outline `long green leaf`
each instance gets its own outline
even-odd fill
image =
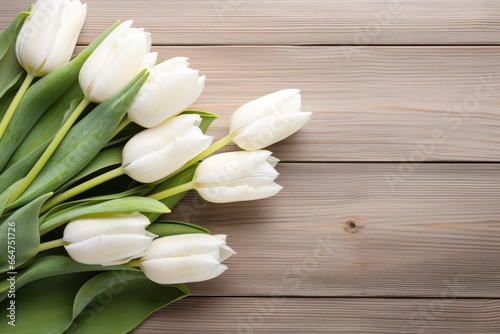
[[[75,274],[52,277],[33,282],[16,291],[15,298],[11,299],[7,298],[1,303],[2,315],[2,321],[0,321],[0,332],[5,333],[21,334],[34,333],[62,333],[69,327],[72,321],[72,306],[76,295],[83,284],[95,274],[86,272],[85,274]],[[15,326],[12,326],[7,322],[11,320],[5,316],[11,301],[15,301]]]
[[[40,224],[40,233],[43,234],[58,227],[75,218],[87,215],[101,213],[124,212],[148,212],[161,214],[170,212],[167,206],[156,200],[145,197],[130,196],[113,200],[98,202],[91,202],[82,204],[54,214],[49,214],[45,216]]]
[[[120,165],[122,161],[122,146],[115,146],[104,149],[97,154],[94,159],[77,174],[71,179],[62,186],[62,187],[56,191],[60,192],[68,188],[75,183],[93,174],[98,172],[109,168],[115,166]]]
[[[79,103],[83,95],[78,81],[75,81],[54,104],[52,104],[49,108],[32,128],[20,145],[13,154],[6,165],[6,169],[11,166],[24,157],[41,146],[48,146],[47,141],[50,141],[55,135],[65,120],[75,108],[77,103]]]
[[[88,164],[109,141],[129,107],[135,97],[149,75],[144,70],[121,90],[111,98],[100,104],[74,126],[70,130],[59,145],[52,156],[38,175],[20,198],[9,207],[9,209],[22,205],[43,193],[55,190],[69,180]]]
[[[14,86],[23,76],[26,73],[19,63],[15,51],[16,37],[26,17],[30,15],[29,10],[18,14],[16,18],[0,33],[0,98]]]
[[[115,29],[118,23],[110,28],[100,36],[78,55],[68,63],[53,71],[38,81],[30,87],[22,99],[13,116],[0,142],[0,170],[2,170],[12,154],[45,111],[58,99],[59,99],[69,86],[77,80],[79,72],[85,61],[105,37]]]
[[[31,6],[27,11],[21,12],[14,19],[5,29],[0,32],[0,59],[5,55],[12,44],[14,44],[17,34],[25,20],[30,14]]]
[[[147,227],[147,230],[152,233],[161,237],[166,236],[177,235],[182,234],[203,233],[210,234],[210,231],[206,228],[202,226],[190,223],[185,222],[156,220],[155,222]]]
[[[67,333],[94,334],[125,333],[133,329],[152,313],[162,307],[187,296],[189,292],[185,285],[164,286],[156,284],[148,280],[142,272],[123,273],[123,276],[118,276],[112,272],[106,272],[98,275],[88,281],[82,288],[75,299],[74,313],[79,315],[74,320]],[[82,310],[82,306],[85,302],[89,304]],[[93,297],[89,303],[88,299]]]
[[[13,184],[22,179],[41,155],[47,146],[48,146],[49,142],[48,141],[25,156],[19,161],[5,170],[0,176],[0,191],[3,191],[8,188]]]
[[[93,265],[88,265],[79,263],[67,256],[57,255],[49,255],[39,259],[30,266],[20,271],[16,277],[16,287],[19,288],[31,282],[45,278],[55,276],[73,273],[84,272],[113,270],[126,271],[138,271],[139,269],[124,265],[109,266]],[[0,284],[0,296],[4,297],[9,288],[9,282],[1,281]]]
[[[51,195],[50,193],[40,197],[24,206],[20,208],[15,212],[5,221],[0,226],[0,238],[3,246],[0,250],[0,272],[13,271],[17,267],[26,262],[38,253],[38,249],[40,242],[40,237],[38,231],[38,216],[40,211],[40,207]]]
[[[200,163],[196,163],[185,170],[163,182],[155,188],[151,193],[157,193],[191,181],[193,178],[196,169],[199,164]],[[167,198],[160,201],[171,209],[187,194],[187,192],[183,192]],[[159,218],[162,214],[153,213],[149,213],[145,215],[151,220],[149,221],[154,221]]]

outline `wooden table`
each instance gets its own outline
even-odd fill
[[[165,59],[175,56],[188,56],[192,65],[208,77],[205,91],[195,106],[221,114],[211,132],[217,138],[224,136],[230,113],[245,102],[282,88],[301,88],[303,96],[303,109],[314,112],[313,119],[301,132],[270,148],[281,161],[279,182],[286,188],[274,198],[260,201],[222,205],[207,204],[194,195],[188,196],[176,209],[175,217],[208,226],[215,233],[228,233],[230,245],[239,253],[228,261],[229,270],[213,281],[191,285],[193,296],[156,312],[133,333],[267,333],[271,332],[408,333],[500,333],[500,133],[500,2],[493,0],[315,0],[262,0],[164,1],[88,0],[88,19],[78,44],[85,45],[117,19],[135,19],[135,25],[152,32],[154,48]],[[31,1],[3,0],[1,6],[1,28]]]

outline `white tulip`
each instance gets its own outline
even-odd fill
[[[260,199],[270,197],[279,192],[283,187],[273,182],[279,174],[274,168],[279,160],[271,156],[271,152],[263,150],[250,152],[244,151],[224,153],[212,156],[202,161],[196,170],[193,180],[193,186],[202,197],[208,201],[216,203],[222,203]]]
[[[137,181],[144,183],[154,182],[174,172],[183,166],[187,162],[210,146],[213,138],[209,136],[204,135],[198,126],[201,121],[201,116],[194,114],[187,114],[177,116],[162,123],[156,127],[144,130],[130,139],[125,146],[122,153],[123,159],[122,165],[125,173]]]
[[[155,63],[157,54],[155,53],[150,53],[151,43],[151,38],[150,33],[145,32],[143,29],[131,28],[132,21],[127,21],[122,23],[109,34],[90,56],[83,65],[79,75],[79,82],[86,98],[93,102],[101,102],[111,97],[127,84],[131,80],[143,69],[151,66]]]
[[[150,245],[155,235],[145,230],[150,223],[147,217],[137,212],[132,213],[116,213],[91,215],[74,220],[67,224],[64,231],[63,241],[67,252],[75,261],[85,264],[100,264],[104,266],[122,264],[128,262],[132,259],[141,257]]]
[[[202,92],[205,82],[205,76],[200,76],[199,71],[189,68],[188,58],[176,57],[157,65],[150,69],[150,73],[148,79],[139,92],[133,103],[128,111],[128,116],[130,120],[144,127],[149,128],[153,127],[172,117],[177,115],[195,102]]]
[[[230,120],[230,133],[232,137],[232,141],[244,150],[257,150],[266,147],[279,141],[291,135],[303,127],[311,118],[311,112],[302,112],[300,91],[295,89],[288,89],[275,92],[257,99],[245,104],[235,111]]]
[[[72,55],[79,34],[86,18],[86,4],[82,5],[79,0],[38,0],[35,4],[30,15],[25,21],[17,37],[16,46],[16,52],[18,60],[25,70],[33,76],[40,77],[45,75],[68,62]]]
[[[146,276],[151,280],[160,284],[175,284],[204,281],[217,277],[227,269],[226,265],[220,263],[235,253],[231,248],[226,245],[226,235],[190,234],[181,235],[169,236],[155,239],[144,255],[141,259],[141,267]]]

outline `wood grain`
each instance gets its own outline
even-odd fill
[[[288,333],[391,333],[395,334],[410,333],[463,333],[488,334],[497,333],[500,326],[500,300],[461,300],[449,295],[442,299],[383,299],[309,298],[200,298],[192,297],[174,304],[158,312],[131,333],[135,334],[150,333]]]
[[[368,47],[347,59],[339,47],[157,47],[161,57],[166,58],[182,55],[189,57],[193,67],[201,70],[207,77],[206,87],[196,106],[219,113],[222,118],[215,122],[213,134],[219,138],[225,135],[229,115],[242,104],[273,91],[289,87],[301,88],[303,97],[303,109],[314,112],[312,121],[295,136],[271,148],[284,161],[475,161],[500,161],[500,66],[500,47]]]
[[[134,19],[137,25],[153,33],[154,43],[158,45],[226,45],[230,44],[317,45],[347,44],[351,45],[384,44],[412,45],[417,44],[499,44],[500,24],[500,2],[493,0],[436,0],[317,0],[313,1],[293,0],[213,0],[209,1],[157,0],[132,1],[124,0],[88,0],[88,19],[79,42],[85,44],[117,20]],[[3,0],[0,5],[0,27],[4,26],[18,12],[27,8],[31,1]]]
[[[454,287],[459,297],[500,298],[500,171],[497,165],[483,164],[426,164],[415,167],[412,173],[393,164],[326,164],[296,163],[277,165],[281,174],[278,181],[285,189],[275,197],[261,201],[227,204],[208,204],[193,193],[174,208],[171,218],[206,225],[216,234],[229,234],[228,241],[238,254],[228,260],[229,270],[215,280],[191,285],[194,295],[213,296],[269,296],[276,292],[289,296],[389,296],[437,297],[450,285]],[[392,176],[399,176],[398,182],[392,183]]]

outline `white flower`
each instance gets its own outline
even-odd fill
[[[66,63],[70,60],[80,32],[86,17],[86,4],[82,5],[79,0],[38,0],[35,4],[30,15],[25,21],[19,33],[16,43],[16,51],[17,57],[20,63],[27,72],[37,77],[43,76]]]
[[[230,120],[230,132],[233,141],[241,148],[245,150],[257,150],[266,147],[279,141],[289,136],[299,130],[308,122],[311,117],[312,112],[302,112],[300,91],[295,89],[288,89],[275,92],[257,99],[245,104],[235,111]]]
[[[111,97],[127,84],[131,80],[143,69],[152,66],[156,60],[157,53],[150,53],[151,43],[151,38],[150,33],[145,32],[143,29],[131,28],[132,21],[127,21],[122,23],[109,34],[90,56],[83,65],[79,75],[79,82],[86,98],[93,102],[101,102]]]
[[[189,68],[188,58],[176,57],[157,65],[150,69],[150,75],[138,94],[128,112],[129,119],[142,126],[148,128],[156,126],[168,119],[178,114],[195,102],[202,92],[205,81],[205,76],[200,76],[199,71]]]
[[[273,168],[279,160],[271,156],[271,152],[263,150],[251,152],[244,151],[224,153],[212,156],[202,161],[197,168],[193,179],[194,187],[201,196],[208,201],[216,203],[222,203],[260,199],[269,197],[274,195],[280,191],[282,187],[274,182],[279,173]]]
[[[76,261],[85,264],[100,264],[104,266],[122,264],[131,260],[142,256],[151,243],[155,235],[145,230],[150,223],[147,217],[137,212],[132,213],[116,213],[93,215],[86,216],[72,221],[65,227],[63,239],[66,251]]]
[[[227,269],[228,267],[220,263],[235,253],[231,248],[226,245],[226,235],[189,234],[170,236],[155,239],[144,255],[141,259],[141,267],[147,277],[154,282],[161,284],[175,284],[204,281],[217,277]]]
[[[123,168],[126,174],[138,181],[144,183],[154,182],[174,172],[190,160],[210,146],[213,138],[209,136],[204,135],[198,126],[201,121],[201,116],[194,114],[186,114],[177,116],[162,123],[156,127],[144,130],[133,137],[128,141],[123,150]]]

